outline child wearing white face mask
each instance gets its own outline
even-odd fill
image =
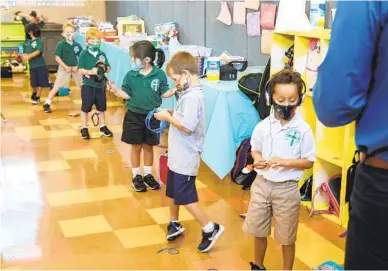
[[[52,111],[50,106],[53,98],[58,92],[62,88],[68,88],[70,83],[70,78],[72,77],[78,87],[81,87],[82,81],[81,75],[77,73],[78,58],[82,50],[82,46],[74,41],[74,35],[75,29],[74,25],[66,22],[63,26],[63,31],[62,35],[65,39],[58,43],[55,52],[55,59],[59,65],[56,80],[54,86],[51,90],[43,107],[45,113],[51,113]]]
[[[159,141],[158,135],[148,130],[145,124],[146,117],[150,111],[161,106],[162,102],[162,98],[167,98],[175,95],[175,89],[169,90],[166,73],[161,69],[163,65],[165,58],[164,52],[160,49],[156,49],[150,41],[140,41],[133,44],[130,49],[132,60],[132,68],[126,75],[122,84],[122,89],[118,89],[111,83],[111,92],[117,96],[126,100],[127,113],[124,118],[123,127],[122,141],[131,145],[131,161],[133,177],[132,187],[137,192],[147,192],[147,186],[152,190],[160,189],[160,184],[156,181],[152,174],[153,160],[153,146],[158,145]],[[143,176],[140,169],[140,156],[143,149],[144,155],[144,172]],[[160,122],[153,118],[150,125],[154,129],[160,127]],[[155,67],[154,63],[157,54],[157,62]]]

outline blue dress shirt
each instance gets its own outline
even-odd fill
[[[368,147],[368,153],[382,147],[388,146],[388,18],[388,1],[344,1],[340,0],[337,5],[336,17],[333,26],[330,44],[327,56],[318,70],[318,78],[313,91],[313,101],[318,118],[325,125],[330,127],[343,126],[357,119],[356,134],[356,145]],[[388,162],[388,151],[378,156]]]

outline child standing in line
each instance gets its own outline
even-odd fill
[[[107,104],[105,88],[105,82],[100,80],[96,76],[99,70],[96,66],[101,64],[104,68],[106,73],[110,71],[110,65],[106,55],[100,49],[101,40],[103,35],[96,27],[94,27],[87,30],[86,37],[87,48],[80,53],[78,64],[78,71],[80,75],[83,75],[83,84],[81,90],[82,105],[81,108],[81,117],[82,121],[81,134],[81,139],[90,139],[90,135],[87,126],[88,118],[88,114],[92,109],[94,104],[99,113],[100,131],[102,136],[108,137],[112,137],[113,135],[106,125],[105,120],[105,112],[107,109]]]
[[[295,256],[295,245],[298,227],[300,207],[300,193],[298,187],[298,182],[302,176],[304,170],[312,168],[315,158],[315,144],[312,130],[302,117],[296,111],[303,101],[306,89],[303,81],[299,73],[286,69],[274,75],[268,84],[266,91],[267,105],[273,105],[273,112],[256,126],[251,138],[252,152],[255,167],[258,171],[258,175],[251,188],[251,199],[248,211],[243,227],[243,231],[255,237],[255,263],[251,263],[251,270],[265,270],[264,261],[267,245],[267,238],[271,233],[271,216],[275,220],[275,239],[282,244],[284,270],[292,270]]]
[[[111,91],[117,96],[126,100],[127,111],[124,118],[123,127],[122,141],[131,145],[131,159],[133,178],[132,187],[137,192],[146,192],[148,187],[152,190],[160,189],[160,185],[155,179],[152,174],[153,160],[153,146],[158,145],[159,143],[158,135],[148,130],[145,124],[146,117],[150,111],[161,106],[162,102],[162,98],[167,98],[175,95],[175,89],[169,90],[166,74],[161,68],[165,60],[165,56],[163,50],[157,49],[148,41],[140,41],[133,44],[130,49],[132,60],[132,67],[123,80],[122,89],[118,89],[111,83]],[[144,178],[141,172],[140,165],[140,156],[143,149],[144,155]],[[151,128],[155,129],[160,126],[160,122],[152,117],[151,124]],[[157,55],[157,64],[155,67],[154,62]]]
[[[205,119],[203,91],[198,75],[198,66],[197,61],[189,52],[177,52],[171,59],[167,65],[167,72],[174,82],[178,89],[179,93],[179,98],[173,115],[166,111],[161,111],[155,114],[155,118],[160,120],[169,122],[171,125],[169,130],[168,143],[168,168],[169,166],[166,196],[171,199],[170,206],[170,223],[168,226],[167,240],[172,241],[182,235],[185,230],[179,222],[179,212],[180,206],[184,205],[202,227],[202,240],[197,248],[199,252],[208,252],[214,245],[217,240],[224,232],[224,227],[216,223],[211,222],[206,215],[201,209],[198,203],[198,197],[195,183],[200,163],[200,155],[203,149],[205,130]]]
[[[66,38],[58,43],[55,52],[55,59],[59,65],[58,69],[57,76],[54,86],[51,90],[43,106],[44,112],[51,113],[52,111],[50,106],[53,98],[58,92],[62,88],[68,88],[70,83],[70,77],[72,77],[79,88],[82,84],[82,76],[77,72],[78,70],[77,63],[78,65],[78,58],[82,50],[82,46],[74,41],[74,35],[75,29],[74,25],[69,23],[65,23],[62,28],[63,31],[62,36]]]
[[[25,44],[25,54],[22,55],[22,61],[29,61],[30,82],[33,92],[31,96],[31,104],[39,104],[41,92],[43,87],[49,87],[49,78],[48,69],[45,61],[43,56],[44,46],[43,42],[40,37],[41,35],[41,30],[39,26],[35,23],[31,23],[26,26],[26,32],[30,37],[31,40]]]

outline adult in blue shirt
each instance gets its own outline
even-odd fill
[[[351,208],[345,257],[345,269],[350,270],[370,269],[368,270],[388,269],[388,96],[388,1],[340,1],[337,5],[336,19],[333,26],[330,46],[326,57],[318,71],[318,79],[313,91],[314,96],[313,100],[318,118],[324,124],[330,127],[342,126],[357,120],[356,131],[356,144],[361,153],[361,162],[357,165],[351,201]]]

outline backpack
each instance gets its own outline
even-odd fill
[[[236,178],[240,175],[243,169],[244,168],[248,165],[253,163],[253,159],[251,155],[251,149],[250,138],[246,138],[248,139],[243,140],[236,152],[236,160],[233,167],[231,171],[231,178],[233,182],[236,182]]]
[[[307,179],[306,179],[304,183],[300,189],[301,201],[311,201],[312,199],[312,188],[313,178],[312,176]]]
[[[341,175],[335,175],[326,182],[322,183],[315,191],[312,201],[312,205],[309,217],[311,217],[316,214],[333,214],[337,216],[340,216],[340,207],[339,202],[340,202],[341,180]],[[318,195],[319,191],[322,191],[328,197],[329,203],[329,209],[327,210],[315,210],[314,206],[314,202],[317,195]]]
[[[255,108],[259,112],[260,119],[264,119],[269,116],[271,107],[267,105],[265,95],[265,91],[267,84],[270,79],[270,67],[271,59],[270,57],[263,73],[251,73],[244,76],[240,78],[238,82],[238,86],[241,91],[252,101]]]

